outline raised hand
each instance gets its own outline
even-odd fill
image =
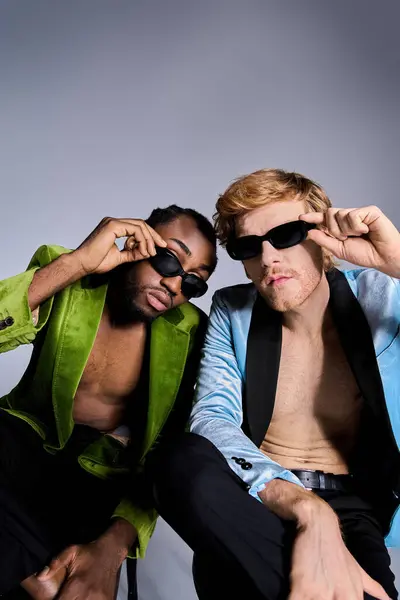
[[[141,219],[118,219],[105,217],[94,230],[73,253],[78,260],[84,274],[97,273],[105,273],[123,263],[136,261],[148,258],[156,253],[156,245],[165,247],[166,243],[158,233]],[[115,240],[123,237],[127,237],[123,250],[119,250]]]
[[[310,212],[302,215],[298,218],[309,223],[316,223],[319,228],[309,231],[308,238],[332,253],[338,258],[352,263],[361,266],[374,268],[393,277],[400,278],[400,233],[394,225],[377,206],[372,206],[352,209],[342,209],[332,208],[325,212]]]

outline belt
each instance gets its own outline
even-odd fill
[[[319,470],[308,470],[292,469],[291,472],[298,477],[298,478],[305,487],[309,489],[330,490],[345,492],[352,488],[353,478],[351,475],[337,475],[330,473],[326,473]]]

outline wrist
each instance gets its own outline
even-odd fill
[[[69,253],[61,255],[60,260],[62,260],[63,265],[64,269],[67,274],[70,283],[77,281],[87,275],[87,274],[82,265],[82,263],[76,250]]]
[[[339,521],[335,513],[327,503],[320,499],[317,495],[311,493],[306,496],[298,500],[293,507],[293,511],[298,529],[308,529],[317,525],[329,528],[339,528]]]
[[[108,553],[111,551],[121,558],[121,564],[127,556],[131,547],[134,544],[137,537],[137,531],[127,520],[116,518],[112,523],[105,533],[97,540],[106,548]]]

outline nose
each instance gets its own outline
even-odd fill
[[[161,285],[163,285],[168,291],[171,295],[172,296],[176,296],[181,293],[181,287],[182,279],[180,275],[173,277],[165,277],[161,279]]]
[[[281,256],[279,251],[271,245],[269,241],[264,241],[262,245],[261,262],[264,267],[271,267],[272,265],[281,261]]]

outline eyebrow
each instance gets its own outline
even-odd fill
[[[180,240],[176,238],[168,238],[173,241],[184,251],[186,255],[190,257],[192,256],[192,252],[191,251],[185,243]],[[205,271],[209,273],[212,273],[213,269],[211,266],[203,263],[198,266],[198,269],[201,270]]]
[[[184,251],[186,255],[190,257],[192,256],[192,252],[191,251],[185,243],[180,240],[176,238],[168,238],[170,239],[178,244],[183,251]]]

